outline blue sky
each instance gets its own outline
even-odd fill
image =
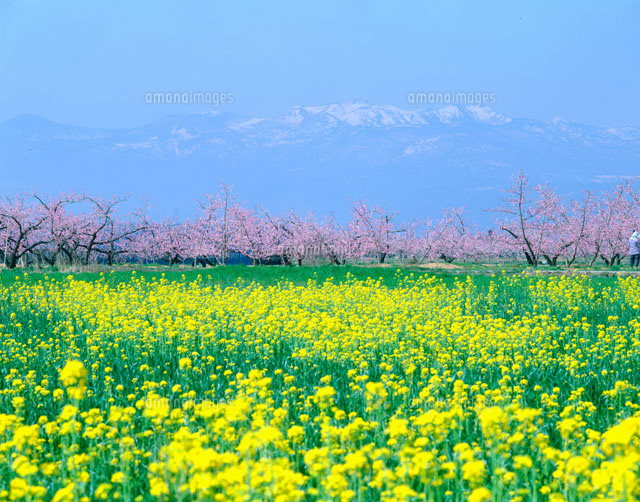
[[[636,34],[640,18],[639,0],[602,2],[566,1],[467,1],[438,0],[394,2],[364,1],[252,1],[230,2],[204,1],[175,2],[0,0],[0,122],[21,113],[37,114],[56,121],[91,126],[119,127],[140,125],[163,115],[208,110],[206,105],[156,105],[144,103],[146,92],[221,92],[233,94],[233,103],[219,106],[219,110],[256,116],[277,116],[296,105],[311,105],[359,99],[411,108],[406,99],[410,92],[486,92],[495,94],[494,110],[508,114],[546,120],[556,117],[597,125],[640,124],[640,37]]]

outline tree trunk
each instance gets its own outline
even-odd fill
[[[530,254],[528,251],[524,251],[525,256],[528,264],[534,267],[537,267],[537,261],[534,255]]]

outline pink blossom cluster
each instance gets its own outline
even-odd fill
[[[490,228],[479,228],[468,221],[464,208],[446,208],[438,219],[402,221],[390,210],[358,201],[352,205],[352,219],[344,226],[331,217],[302,216],[295,213],[276,215],[260,207],[252,209],[238,202],[230,187],[222,185],[218,195],[208,196],[199,202],[197,214],[189,219],[168,218],[157,221],[150,219],[147,206],[124,211],[129,203],[127,197],[103,198],[73,193],[50,197],[35,193],[4,197],[0,202],[0,263],[9,269],[21,265],[88,264],[100,261],[109,264],[125,261],[199,264],[204,266],[229,263],[230,257],[241,255],[255,264],[268,263],[295,264],[326,262],[337,264],[358,261],[421,263],[438,260],[463,261],[525,260],[530,265],[571,265],[577,262],[592,265],[599,261],[611,265],[618,264],[628,253],[628,236],[638,228],[640,201],[633,179],[627,179],[597,195],[587,192],[576,198],[561,197],[548,185],[532,186],[524,173],[520,173],[504,191],[501,203],[490,211],[494,220]]]

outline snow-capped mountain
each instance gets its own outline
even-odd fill
[[[34,116],[21,116],[0,124],[0,166],[3,176],[3,193],[36,188],[43,191],[85,190],[90,192],[148,194],[160,213],[170,213],[176,208],[188,213],[196,197],[215,191],[220,181],[235,185],[240,198],[278,210],[297,209],[346,215],[350,200],[363,197],[399,210],[407,216],[434,215],[441,206],[464,205],[474,212],[497,204],[500,192],[513,174],[523,168],[535,182],[550,181],[566,193],[584,188],[598,189],[622,176],[640,174],[640,127],[593,127],[557,119],[547,122],[504,116],[484,106],[449,106],[434,110],[406,110],[393,106],[371,105],[361,101],[319,106],[298,106],[280,117],[249,117],[221,112],[168,116],[141,127],[126,129],[96,129],[62,125]]]

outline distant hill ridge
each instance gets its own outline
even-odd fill
[[[558,119],[546,122],[502,115],[484,106],[450,106],[432,110],[405,110],[397,107],[356,101],[318,106],[298,106],[278,118],[252,117],[220,111],[167,116],[140,127],[122,129],[90,128],[58,124],[34,115],[19,116],[0,124],[0,164],[3,174],[3,191],[10,192],[34,188],[51,192],[74,189],[106,194],[125,193],[149,195],[158,213],[190,212],[196,197],[216,191],[220,180],[234,185],[241,199],[281,212],[293,207],[298,211],[333,212],[339,217],[346,217],[350,199],[366,198],[402,212],[404,217],[432,215],[445,206],[464,205],[481,220],[487,216],[480,211],[497,203],[500,188],[507,185],[509,176],[523,168],[535,182],[549,181],[563,191],[596,190],[621,177],[640,174],[640,127],[596,127]]]

